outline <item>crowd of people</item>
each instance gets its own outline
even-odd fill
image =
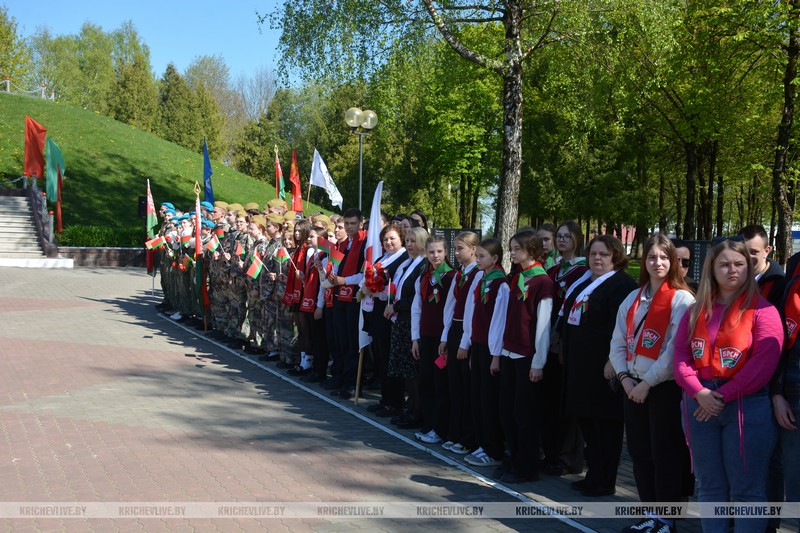
[[[354,397],[364,334],[373,340],[364,350],[364,386],[379,392],[380,400],[366,409],[400,428],[416,429],[415,438],[459,455],[471,466],[492,468],[495,479],[512,484],[537,481],[541,475],[586,474],[570,486],[585,498],[614,495],[624,435],[632,459],[637,490],[642,503],[681,502],[697,491],[699,502],[799,501],[800,479],[791,455],[800,447],[796,422],[800,406],[800,345],[795,346],[800,310],[800,290],[795,269],[800,259],[792,258],[786,272],[771,259],[765,228],[753,225],[710,248],[698,284],[688,276],[693,253],[687,244],[656,233],[644,243],[639,281],[625,273],[628,260],[623,244],[611,235],[597,234],[587,244],[576,221],[521,229],[506,243],[465,231],[456,236],[453,249],[456,264],[450,264],[448,242],[430,232],[424,213],[382,215],[379,257],[366,262],[364,221],[360,210],[348,209],[342,216],[318,214],[302,219],[278,199],[261,208],[258,204],[201,203],[204,255],[194,261],[197,214],[182,214],[170,202],[161,205],[163,247],[158,251],[164,300],[158,308],[175,319],[206,330],[208,336],[276,364],[306,383],[316,383],[343,399]],[[651,515],[623,531],[668,533],[677,527],[670,517]],[[765,531],[778,526],[765,517],[735,520],[735,531]],[[703,531],[728,532],[730,519],[703,517]],[[502,266],[506,253],[512,262],[509,273]]]

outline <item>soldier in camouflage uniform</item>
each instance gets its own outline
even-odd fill
[[[212,218],[215,223],[214,232],[220,242],[220,247],[206,258],[209,281],[210,316],[210,327],[215,331],[209,334],[220,339],[224,334],[225,319],[227,312],[227,296],[226,291],[230,283],[230,279],[226,266],[226,261],[223,255],[225,251],[223,244],[226,240],[226,236],[231,231],[226,219],[228,203],[216,202]]]
[[[248,354],[261,355],[268,352],[264,345],[265,338],[272,333],[264,330],[264,315],[266,308],[266,302],[262,297],[266,285],[272,283],[266,270],[262,267],[260,274],[254,279],[247,275],[248,292],[247,299],[247,320],[250,329],[248,339],[250,344],[244,349]],[[252,216],[248,226],[248,233],[252,240],[252,247],[248,251],[245,266],[245,272],[251,267],[256,252],[261,259],[267,256],[269,242],[265,234],[267,221],[262,215]]]
[[[245,278],[244,263],[244,254],[240,255],[236,253],[238,244],[243,252],[249,249],[251,245],[249,237],[246,232],[246,218],[242,214],[237,214],[235,221],[235,228],[232,232],[226,257],[229,265],[230,287],[227,321],[225,328],[225,335],[233,340],[233,345],[242,346],[249,333],[246,318],[247,287]],[[244,211],[236,210],[240,213]]]

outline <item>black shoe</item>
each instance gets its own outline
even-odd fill
[[[422,419],[415,417],[407,417],[406,420],[398,422],[396,426],[401,429],[418,429],[422,427]]]
[[[294,376],[304,376],[311,373],[312,371],[313,370],[309,367],[308,369],[304,369],[300,366],[296,364],[293,368],[288,371],[288,374]]]
[[[238,350],[242,349],[247,345],[247,341],[243,339],[232,339],[226,343],[228,346],[234,349]]]
[[[574,481],[570,483],[570,488],[577,491],[581,491],[589,489],[591,486],[589,482],[585,478],[580,480]]]
[[[508,469],[504,466],[498,466],[493,472],[491,477],[492,477],[499,480],[505,475],[509,473]]]
[[[375,415],[379,417],[384,418],[394,417],[399,415],[403,412],[400,408],[388,406],[385,406],[379,410],[375,412]]]
[[[283,361],[278,361],[276,365],[277,368],[282,369],[288,369],[293,368],[294,365],[287,363]]]
[[[344,400],[348,400],[355,397],[355,387],[347,387],[339,390],[339,397]],[[359,398],[363,398],[363,392],[359,391]]]
[[[316,372],[311,373],[301,377],[300,380],[301,382],[310,383],[319,383],[325,381],[325,376],[322,375]]]
[[[602,487],[589,487],[581,491],[581,495],[588,497],[599,497],[610,496],[615,494],[615,487],[604,488]]]
[[[376,413],[381,410],[385,408],[385,406],[382,401],[380,401],[376,404],[374,404],[367,407],[367,411],[372,413]]]
[[[559,464],[545,464],[542,469],[543,473],[550,476],[563,476],[566,472],[565,468]]]
[[[335,377],[327,380],[322,386],[325,390],[337,390],[342,388],[343,384],[341,379]]]
[[[244,349],[245,353],[252,355],[262,355],[266,354],[266,351],[260,348],[252,346],[253,345],[247,345]]]

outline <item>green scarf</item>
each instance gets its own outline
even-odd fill
[[[526,301],[528,294],[528,290],[527,281],[533,277],[541,275],[546,275],[546,271],[539,262],[534,262],[531,266],[521,271],[518,276],[518,286],[520,293],[517,298],[522,301]]]
[[[489,286],[490,282],[495,280],[500,279],[505,277],[505,273],[500,266],[495,266],[488,272],[482,278],[480,287],[481,301],[483,304],[487,304]]]

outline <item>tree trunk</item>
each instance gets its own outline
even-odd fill
[[[663,174],[661,174],[659,180],[659,219],[658,224],[660,233],[667,234],[667,218],[665,208],[665,180]],[[677,237],[677,231],[676,234]]]
[[[704,214],[704,239],[711,240],[713,229],[712,231],[713,209],[712,210],[714,194],[713,190],[714,182],[714,177],[716,173],[716,165],[719,148],[719,144],[716,140],[709,143],[707,156],[708,166],[706,204]]]
[[[682,206],[684,201],[681,189],[681,181],[676,179],[676,228],[675,233],[677,237],[685,239],[687,238],[685,233],[681,224],[682,218]]]
[[[796,94],[795,80],[797,75],[797,63],[800,52],[800,40],[798,36],[797,20],[800,15],[800,0],[789,0],[788,24],[789,32],[786,50],[787,58],[783,81],[784,93],[784,101],[776,144],[775,159],[773,170],[773,180],[774,200],[778,210],[776,253],[777,260],[784,266],[792,253],[792,231],[793,209],[789,200],[789,186],[787,174],[787,155],[793,122],[793,118]]]
[[[503,79],[503,105],[504,109],[503,130],[503,153],[502,170],[497,201],[497,212],[495,222],[495,236],[502,242],[505,247],[516,230],[518,222],[518,202],[521,177],[523,96],[522,89],[522,64],[512,64],[508,69]],[[510,259],[506,253],[503,263],[507,271],[510,266]]]
[[[724,178],[721,172],[717,177],[717,204],[716,221],[715,236],[723,236],[724,198]]]
[[[686,191],[685,209],[683,233],[685,238],[692,240],[696,238],[695,214],[696,192],[697,166],[697,148],[695,142],[688,142],[684,144],[686,159],[686,173],[685,177]]]

